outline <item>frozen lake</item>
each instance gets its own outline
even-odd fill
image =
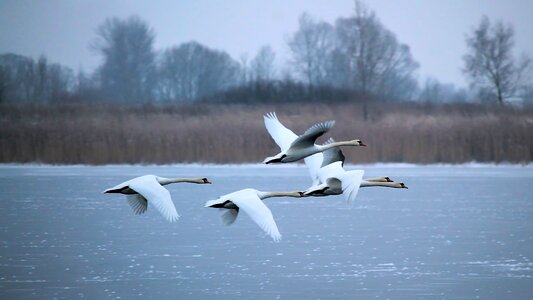
[[[342,196],[310,198],[275,198],[264,200],[272,212],[284,239],[276,244],[245,214],[241,214],[234,225],[227,227],[221,225],[217,209],[203,208],[205,201],[242,188],[251,187],[261,190],[303,190],[311,183],[304,166],[185,166],[110,166],[100,167],[68,166],[64,167],[0,165],[0,299],[50,298],[125,299],[138,298],[171,299],[349,299],[531,299],[533,292],[533,167],[529,166],[364,166],[367,176],[388,176],[406,183],[409,189],[363,188],[355,205],[347,205]],[[135,217],[122,195],[101,194],[105,189],[137,175],[154,174],[167,177],[208,177],[214,185],[175,184],[168,186],[181,218],[177,223],[168,223],[150,205],[146,214]]]

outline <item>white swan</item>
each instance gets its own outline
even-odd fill
[[[264,122],[267,130],[276,143],[280,147],[281,152],[274,156],[268,157],[263,162],[267,164],[272,163],[284,163],[297,161],[301,159],[334,147],[345,146],[367,146],[360,140],[342,141],[324,145],[315,145],[316,139],[333,127],[336,121],[331,121],[315,124],[302,135],[298,136],[293,132],[280,123],[275,113],[271,112],[264,116]]]
[[[222,196],[215,200],[206,201],[205,207],[219,208],[221,212],[221,217],[223,224],[228,226],[234,223],[238,215],[240,209],[244,210],[257,225],[262,229],[275,241],[281,240],[281,235],[274,220],[270,210],[261,200],[272,197],[303,197],[303,192],[264,192],[249,188],[247,188]]]
[[[104,193],[118,193],[126,195],[128,203],[136,215],[146,213],[148,201],[149,202],[154,205],[159,212],[170,222],[176,221],[179,217],[170,195],[169,191],[161,186],[173,183],[184,182],[202,184],[211,184],[207,178],[166,178],[153,175],[145,175],[143,176],[137,177],[105,190]]]
[[[354,201],[360,187],[367,187],[378,186],[394,188],[407,188],[404,183],[398,182],[394,182],[387,177],[370,178],[370,179],[363,180],[364,170],[359,170],[345,171],[342,165],[342,161],[337,161],[321,168],[318,172],[319,184],[316,184],[307,189],[304,193],[305,196],[317,196],[336,195],[343,194],[346,200],[350,203]]]
[[[306,162],[313,180],[313,185],[303,193],[307,196],[313,195],[316,196],[322,196],[343,194],[349,203],[354,201],[360,187],[379,186],[397,188],[407,188],[404,183],[395,183],[388,177],[380,177],[363,179],[364,171],[360,170],[345,171],[343,167],[345,157],[340,148],[335,147],[309,157]],[[335,141],[330,138],[326,143],[332,143]],[[319,161],[322,163],[320,166]]]

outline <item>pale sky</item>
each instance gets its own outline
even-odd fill
[[[150,1],[132,0],[0,0],[0,53],[10,52],[35,57],[44,54],[52,62],[57,62],[77,70],[81,67],[87,71],[92,71],[100,64],[100,58],[88,48],[95,35],[95,29],[107,18],[115,16],[121,18],[137,14],[152,27],[156,34],[155,49],[160,50],[193,40],[212,48],[226,51],[236,60],[245,53],[251,59],[262,45],[270,45],[276,53],[277,65],[283,65],[290,55],[287,45],[287,38],[297,30],[299,17],[304,11],[317,19],[332,23],[339,17],[347,17],[352,14],[354,5],[353,0],[210,0],[170,1],[154,0]],[[533,0],[393,0],[366,0],[366,5],[377,14],[382,23],[396,35],[399,41],[409,45],[413,56],[421,64],[417,75],[421,79],[431,75],[442,82],[465,86],[464,78],[461,72],[462,58],[466,50],[464,39],[466,33],[479,23],[482,15],[487,15],[492,21],[500,19],[513,25],[515,29],[516,52],[533,54]]]

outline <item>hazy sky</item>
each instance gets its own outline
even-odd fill
[[[0,53],[10,52],[35,57],[44,54],[53,62],[59,62],[75,69],[82,68],[91,72],[100,62],[100,58],[88,48],[95,35],[95,28],[107,18],[115,16],[124,18],[134,14],[139,16],[153,28],[156,34],[155,49],[160,50],[185,42],[195,40],[207,46],[228,52],[236,60],[243,54],[253,57],[262,45],[270,45],[276,53],[277,64],[281,65],[290,57],[286,41],[297,29],[299,15],[305,11],[317,19],[333,23],[336,18],[351,16],[354,5],[353,0],[260,0],[213,0],[167,1],[99,0],[95,1],[81,0],[0,0]],[[408,44],[414,57],[420,64],[419,77],[432,76],[444,82],[464,85],[464,79],[460,70],[465,49],[464,37],[480,20],[483,14],[494,20],[500,19],[513,25],[516,33],[515,39],[517,52],[527,52],[533,55],[533,0],[440,0],[366,0],[366,5],[375,12],[383,24],[397,35],[400,42]]]

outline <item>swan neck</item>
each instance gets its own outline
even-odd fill
[[[301,196],[300,192],[259,192],[258,194],[259,198],[264,199],[274,197],[301,197]]]
[[[369,181],[363,180],[361,183],[360,187],[384,187],[395,188],[399,188],[398,183],[396,182],[385,182],[373,181]]]
[[[358,146],[352,141],[340,141],[338,142],[334,142],[329,144],[323,145],[319,145],[321,149],[326,150],[337,147],[344,146]]]
[[[197,178],[166,178],[158,177],[158,181],[161,185],[165,185],[175,183],[185,182],[192,183],[199,183],[199,179]]]
[[[378,177],[374,178],[366,178],[365,181],[372,182],[393,182],[391,181],[390,181],[389,177]]]

